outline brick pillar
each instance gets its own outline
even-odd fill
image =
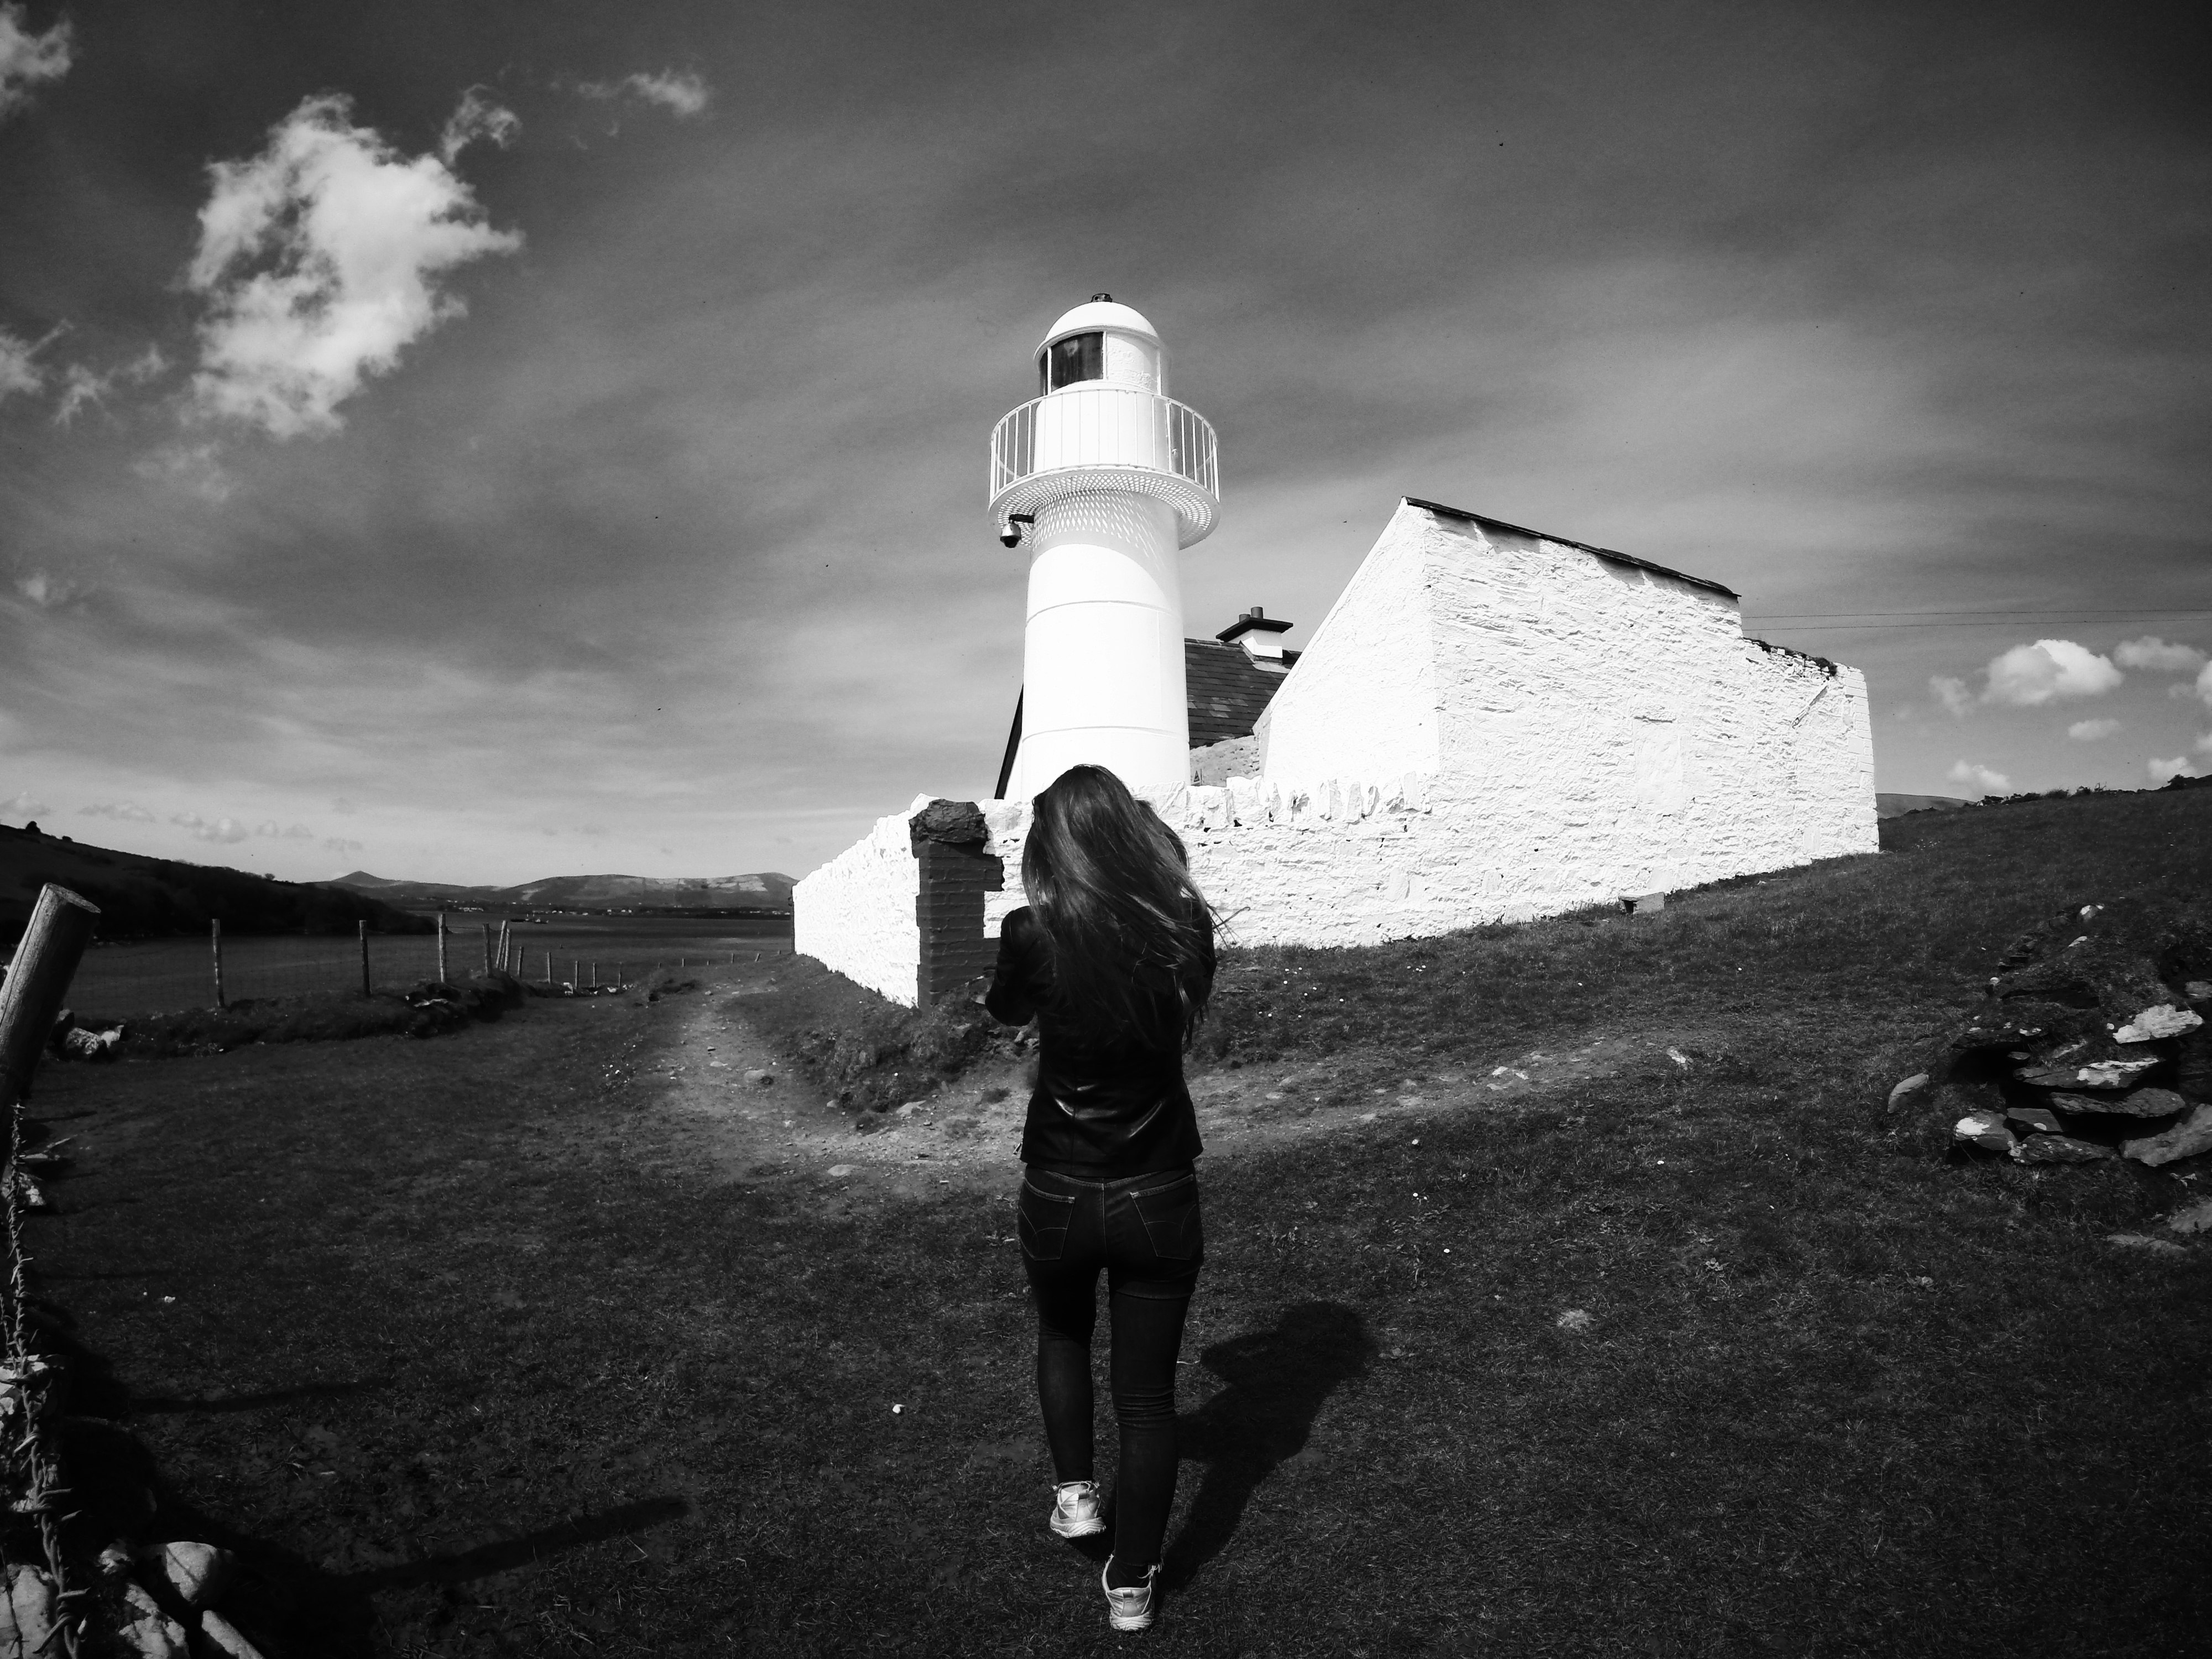
[[[936,800],[915,815],[909,823],[912,848],[920,866],[916,917],[921,938],[916,1006],[926,1010],[993,969],[998,945],[983,932],[984,895],[1004,886],[1003,861],[984,851],[987,834],[981,811],[974,803]]]

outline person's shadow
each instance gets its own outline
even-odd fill
[[[1206,1348],[1199,1362],[1228,1385],[1198,1410],[1177,1419],[1180,1455],[1206,1465],[1205,1474],[1181,1532],[1166,1549],[1161,1579],[1170,1588],[1182,1586],[1228,1543],[1252,1494],[1278,1465],[1303,1450],[1322,1403],[1340,1383],[1364,1374],[1376,1347],[1359,1312],[1339,1304],[1310,1303],[1286,1309],[1273,1329],[1242,1334]]]

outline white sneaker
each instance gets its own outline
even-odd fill
[[[1065,1482],[1056,1486],[1054,1506],[1048,1522],[1051,1531],[1059,1537],[1069,1539],[1095,1534],[1105,1528],[1098,1484],[1094,1480]]]
[[[1142,1584],[1126,1588],[1114,1588],[1107,1582],[1113,1559],[1109,1554],[1107,1568],[1102,1571],[1102,1584],[1108,1601],[1109,1625],[1115,1631],[1127,1632],[1145,1630],[1152,1623],[1156,1581],[1159,1568],[1157,1563],[1148,1569]]]

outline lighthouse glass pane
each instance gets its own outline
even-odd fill
[[[1103,379],[1103,332],[1091,332],[1069,337],[1054,343],[1044,355],[1044,392],[1048,392],[1075,383]]]

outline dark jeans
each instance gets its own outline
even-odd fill
[[[1096,1319],[1096,1285],[1101,1267],[1108,1273],[1111,1329],[1110,1383],[1121,1439],[1114,1551],[1120,1568],[1138,1571],[1159,1561],[1176,1474],[1175,1372],[1187,1308],[1204,1255],[1197,1176],[1187,1168],[1109,1182],[1083,1180],[1034,1169],[1026,1172],[1019,1198],[1018,1233],[1039,1317],[1037,1384],[1046,1431],[1059,1482],[1093,1479],[1093,1405],[1090,1346]]]

